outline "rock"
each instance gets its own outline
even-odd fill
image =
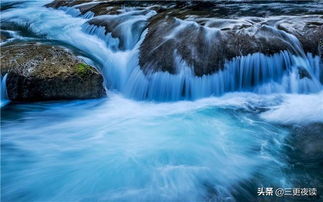
[[[320,57],[323,58],[323,39],[320,39],[318,47],[318,52]]]
[[[69,99],[80,99],[97,98],[105,96],[105,90],[103,86],[103,76],[94,68],[85,64],[78,58],[68,51],[60,47],[33,43],[27,43],[23,44],[17,44],[1,47],[1,75],[8,73],[6,82],[7,86],[7,91],[9,99],[15,101],[37,101],[46,100]]]
[[[311,75],[310,74],[303,66],[299,66],[298,69],[299,78],[301,79],[305,78],[312,79]]]
[[[318,48],[319,40],[323,38],[323,25],[321,16],[284,16],[268,18],[249,17],[238,19],[210,19],[182,20],[172,17],[164,17],[159,14],[150,19],[150,23],[148,26],[148,32],[140,48],[140,54],[139,63],[144,72],[159,71],[166,71],[173,74],[177,73],[178,69],[176,65],[178,58],[188,64],[193,70],[196,76],[200,76],[214,73],[223,68],[226,61],[239,56],[243,56],[259,52],[270,55],[286,50],[294,54],[303,56],[305,53],[309,52],[315,55],[319,54]]]

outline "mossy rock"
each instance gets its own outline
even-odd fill
[[[103,83],[103,77],[96,69],[86,64],[69,51],[61,47],[32,43],[26,43],[22,44],[16,44],[2,47],[1,52],[1,75],[8,73],[6,84],[9,99],[17,101],[35,101],[46,100],[69,99],[79,99],[98,98],[106,95]]]
[[[85,76],[89,74],[93,71],[95,71],[95,69],[91,66],[84,63],[79,63],[74,66],[74,67],[76,71],[76,73],[80,76]]]

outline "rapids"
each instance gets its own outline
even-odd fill
[[[97,17],[91,12],[81,13],[78,9],[64,6],[57,9],[43,7],[51,1],[22,1],[2,1],[4,9],[1,13],[1,32],[10,36],[1,45],[27,41],[34,41],[67,46],[86,62],[98,68],[104,76],[109,97],[95,100],[62,101],[27,103],[6,103],[6,76],[1,78],[1,200],[6,201],[225,201],[257,200],[257,187],[315,187],[323,191],[322,178],[319,171],[323,155],[319,148],[322,142],[323,106],[322,85],[323,81],[322,58],[304,51],[297,41],[290,46],[297,51],[283,51],[270,55],[255,53],[226,60],[223,68],[216,72],[199,76],[195,75],[192,67],[179,55],[174,55],[176,74],[165,71],[143,71],[139,64],[140,47],[147,34],[146,24],[156,13],[152,8],[123,7],[118,14],[105,15]],[[111,31],[107,32],[105,25],[99,26],[88,23],[95,18],[110,22]],[[176,31],[167,37],[175,37]],[[305,136],[313,142],[304,141]],[[286,36],[290,40],[296,40],[291,36]],[[186,21],[177,30],[185,26]]]

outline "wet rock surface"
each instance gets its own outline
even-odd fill
[[[7,74],[7,91],[9,99],[16,101],[35,101],[46,100],[69,99],[79,99],[98,98],[105,95],[105,90],[103,86],[103,78],[97,70],[90,66],[85,64],[77,57],[67,50],[60,47],[45,45],[34,43],[25,43],[23,44],[15,44],[1,47],[1,76]]]
[[[139,41],[145,29],[147,33],[140,47],[139,65],[146,74],[157,71],[165,71],[175,74],[182,70],[177,67],[179,62],[185,62],[197,76],[212,74],[222,69],[226,61],[233,58],[258,52],[270,55],[286,50],[296,55],[303,56],[309,52],[315,55],[321,55],[320,41],[323,37],[323,4],[318,2],[310,2],[296,3],[292,1],[276,2],[268,1],[241,3],[233,1],[224,2],[214,1],[126,1],[81,1],[77,0],[61,1],[56,0],[46,6],[59,9],[65,7],[78,9],[81,15],[91,12],[94,16],[87,21],[91,34],[102,35],[102,27],[105,35],[110,35],[112,39],[117,39],[117,48],[112,50],[125,50],[133,48],[135,43]],[[101,38],[111,44],[111,40],[101,36]]]
[[[296,55],[303,55],[308,52],[318,56],[318,49],[319,41],[323,36],[323,18],[320,16],[290,16],[266,18],[251,17],[239,19],[205,19],[183,20],[168,17],[158,19],[158,15],[153,17],[148,27],[148,33],[140,48],[140,65],[146,71],[151,71],[152,67],[155,71],[167,71],[171,73],[176,73],[176,57],[186,62],[194,71],[196,75],[201,76],[205,74],[210,74],[223,68],[224,62],[238,56],[243,56],[254,53],[259,52],[269,55],[286,50]]]

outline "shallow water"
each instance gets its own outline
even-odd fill
[[[180,59],[178,64],[183,72],[176,76],[161,72],[146,76],[138,68],[138,47],[145,34],[144,30],[138,43],[133,43],[131,33],[126,32],[124,37],[129,40],[128,50],[120,50],[112,39],[87,30],[86,23],[90,15],[76,17],[75,10],[57,10],[41,7],[45,1],[27,1],[27,4],[15,4],[16,8],[10,9],[2,13],[3,21],[8,23],[0,27],[13,36],[4,45],[20,41],[39,41],[67,46],[88,63],[97,67],[105,77],[105,84],[109,89],[107,98],[93,100],[63,101],[30,103],[8,103],[1,110],[1,200],[6,201],[225,201],[250,201],[261,200],[257,196],[257,187],[316,187],[319,191],[323,189],[321,173],[323,154],[320,148],[323,144],[323,102],[321,60],[316,56],[297,57],[289,53],[283,52],[271,57],[256,54],[235,59],[227,64],[229,71],[202,77],[194,77]],[[255,88],[250,86],[248,72],[255,71],[259,62],[262,69],[271,68],[265,75],[267,80],[260,81]],[[301,79],[297,77],[297,65],[301,65],[309,71],[313,79]],[[234,73],[240,78],[240,83],[224,82]],[[276,64],[286,64],[290,71],[275,70]],[[153,12],[137,17],[142,20],[150,17]],[[182,95],[183,82],[187,87],[187,93]],[[237,67],[241,68],[240,72],[233,72]],[[2,85],[1,89],[3,94],[6,85]],[[223,82],[215,86],[213,82]],[[320,198],[301,198],[312,200]]]

